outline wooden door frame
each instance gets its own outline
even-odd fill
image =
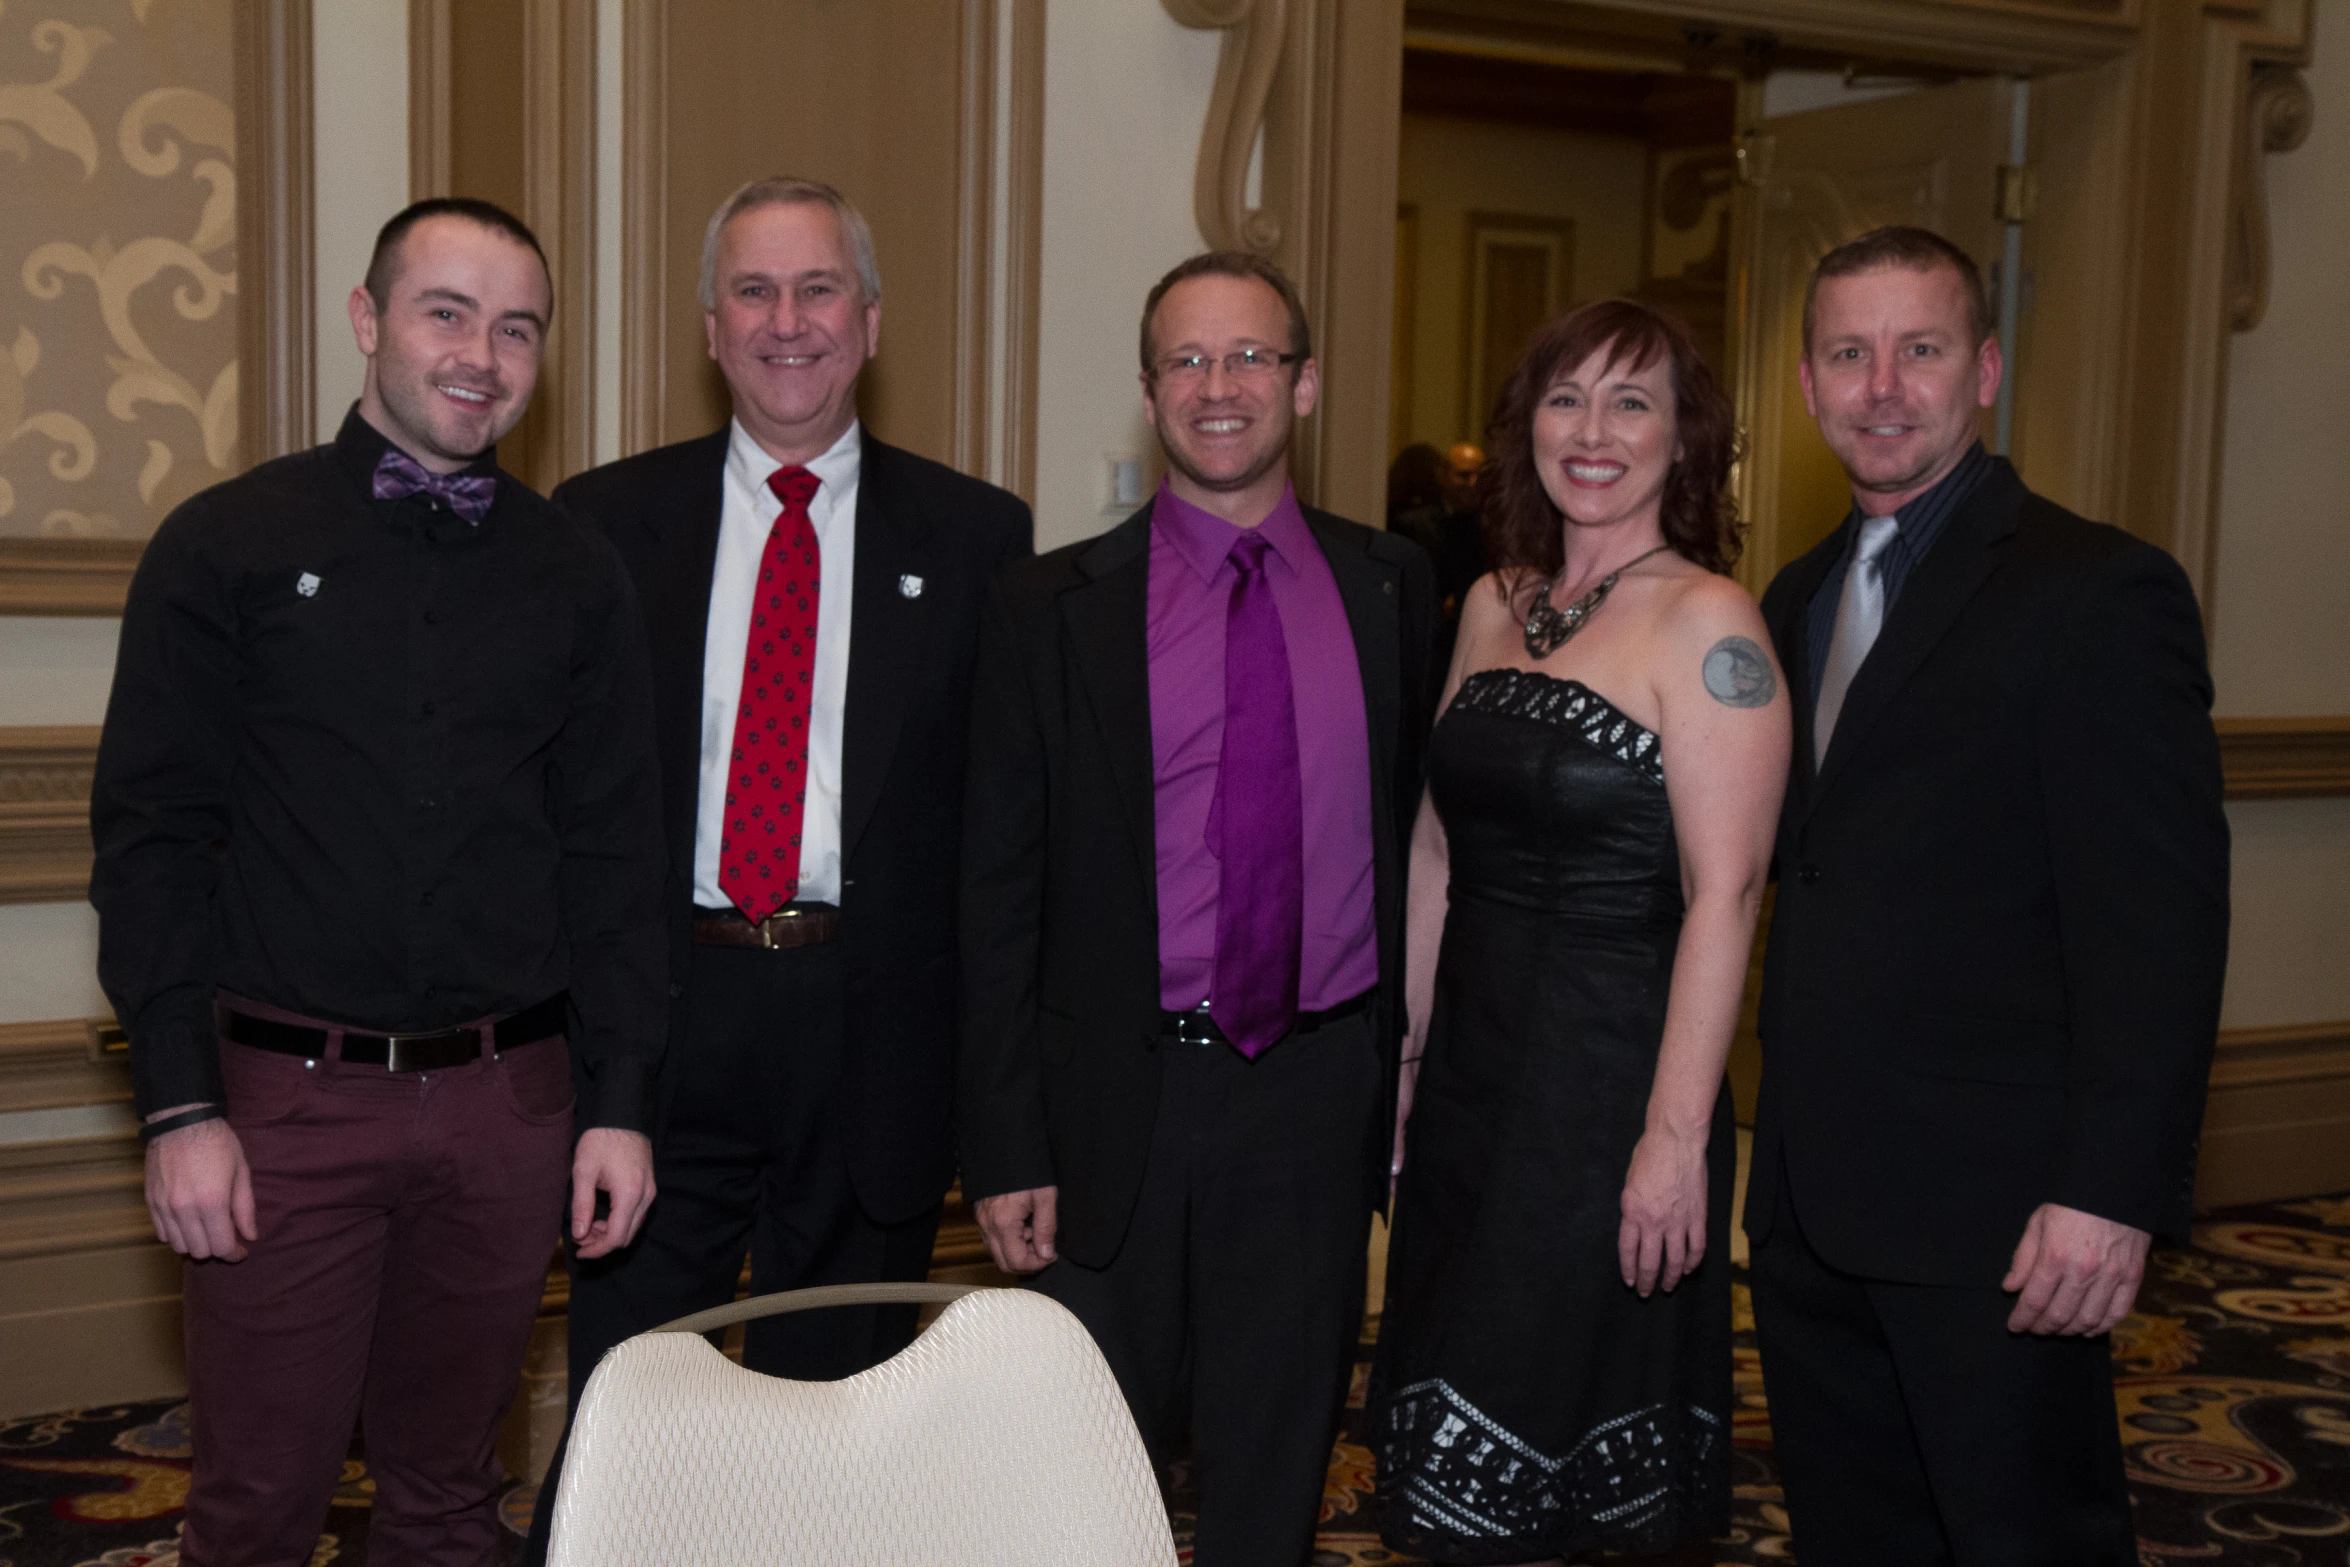
[[[2068,352],[2103,381],[2075,412],[2074,503],[2170,550],[2185,566],[2211,616],[2229,336],[2257,323],[2266,300],[2267,249],[2261,154],[2296,147],[2306,132],[2313,0],[1893,0],[1862,7],[1833,0],[1550,0],[1518,11],[1586,32],[1615,18],[1679,20],[1781,45],[2011,74],[2098,71],[2110,90],[2033,151],[2035,164],[2095,156],[2117,160],[2122,177],[2087,220],[2117,267],[2114,307],[2086,324]],[[1321,505],[1369,520],[1381,515],[1392,313],[1393,237],[1405,0],[1161,0],[1178,23],[1223,31],[1222,56],[1198,157],[1194,204],[1206,240],[1274,255],[1305,290],[1324,374],[1324,405],[1301,441],[1299,483]],[[1263,138],[1262,203],[1250,208],[1245,183],[1260,130]]]

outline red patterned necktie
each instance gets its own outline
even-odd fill
[[[777,469],[766,482],[783,505],[762,554],[744,653],[720,851],[722,889],[750,920],[761,921],[792,900],[799,880],[820,595],[820,549],[808,508],[821,483],[807,468],[795,465]]]

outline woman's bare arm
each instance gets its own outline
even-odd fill
[[[1792,747],[1790,707],[1759,611],[1745,592],[1725,578],[1693,579],[1662,619],[1652,681],[1661,714],[1660,736],[1682,873],[1685,910],[1645,1128],[1627,1173],[1618,1248],[1625,1282],[1645,1296],[1655,1287],[1670,1289],[1701,1262],[1706,1246],[1707,1154],[1712,1118],[1737,1020]]]

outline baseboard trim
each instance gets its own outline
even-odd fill
[[[2350,1189],[2350,1020],[2306,1024],[2226,1029],[2220,1035],[2211,1076],[2198,1173],[2197,1205],[2208,1208]]]

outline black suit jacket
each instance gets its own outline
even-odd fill
[[[1812,701],[1797,701],[1794,769],[1777,844],[1778,888],[1760,1008],[1764,1063],[1746,1229],[1759,1242],[1792,1200],[1807,1239],[1827,1262],[1862,1276],[1927,1284],[1997,1286],[2034,1207],[2050,1201],[2161,1233],[2183,1233],[2219,1004],[2228,917],[2228,840],[2201,622],[2187,578],[2166,553],[2034,496],[1999,460],[1913,572],[1849,692],[1823,766],[1813,768]],[[1807,694],[1805,607],[1845,546],[1849,525],[1777,576],[1762,605],[1793,690]]]
[[[1026,503],[996,488],[865,434],[862,445],[843,756],[841,937],[848,1067],[841,1112],[853,1119],[852,1174],[860,1202],[877,1222],[896,1222],[934,1205],[952,1179],[956,870],[960,852],[960,800],[973,664],[984,591],[998,568],[1032,553],[1033,524]],[[556,489],[553,499],[612,538],[633,578],[651,643],[667,845],[672,984],[671,1037],[678,1038],[692,1006],[690,944],[705,640],[730,431],[724,430],[579,474]],[[675,1092],[675,1073],[664,1071],[657,1104],[664,1113]],[[900,591],[903,576],[921,577],[918,597]]]
[[[1118,1251],[1139,1190],[1157,1105],[1160,1002],[1154,784],[1146,642],[1149,507],[1106,534],[1007,571],[988,606],[974,706],[963,915],[965,1015],[960,1126],[965,1193],[972,1197],[1058,1184],[1059,1253],[1087,1266],[1105,1266]],[[1401,961],[1405,844],[1417,805],[1433,610],[1432,573],[1425,554],[1409,541],[1309,509],[1305,517],[1335,575],[1360,663],[1373,771],[1375,899],[1380,981],[1372,1012],[1391,1088],[1402,1024]],[[1388,1125],[1365,1130],[1365,1207],[1384,1193]]]

